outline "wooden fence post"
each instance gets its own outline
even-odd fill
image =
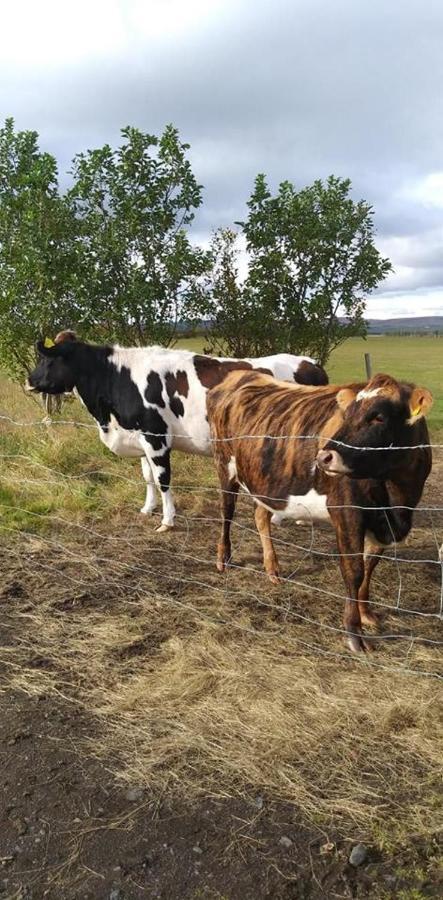
[[[372,376],[372,366],[371,357],[370,353],[365,353],[365,360],[366,374],[369,381]]]

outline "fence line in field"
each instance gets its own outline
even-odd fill
[[[403,613],[424,620],[434,618],[441,621],[443,614],[443,563],[438,559],[427,558],[413,559],[398,555],[395,542],[392,555],[384,555],[383,559],[396,565],[398,572],[397,604],[370,599],[371,604],[393,612]],[[401,568],[404,564],[437,566],[442,570],[439,601],[435,612],[425,612],[420,609],[411,609],[400,604],[403,589]],[[125,481],[135,486],[143,486],[143,481],[104,469],[96,469],[73,475],[61,472],[24,454],[0,453],[0,459],[10,462],[26,462],[51,474],[54,478],[28,478],[7,473],[0,477],[11,484],[49,485],[58,487],[64,484],[70,487],[79,481],[100,475]],[[123,562],[112,556],[94,556],[94,560],[107,566],[153,576],[199,587],[209,591],[221,593],[227,601],[227,589],[183,574],[175,575],[168,571],[160,571],[158,567]],[[236,591],[231,583],[228,590],[231,596],[254,601],[257,605],[285,614],[286,618],[336,634],[346,634],[344,629],[318,620],[252,593],[245,592],[244,587]],[[88,525],[83,525],[49,513],[38,513],[25,507],[0,503],[0,508],[13,510],[86,533],[91,537],[99,539],[115,549],[116,543],[132,545],[127,538],[102,533]],[[311,542],[309,546],[285,540],[277,535],[273,537],[274,543],[303,553],[305,557],[312,556],[337,561],[343,554],[314,547],[315,525],[311,522]],[[202,566],[213,565],[212,559],[180,550],[176,541],[172,550],[159,538],[155,548],[156,553],[177,560]],[[438,638],[402,633],[376,635],[376,642],[409,642],[408,656],[414,644],[437,648],[443,644]],[[291,585],[305,592],[344,602],[347,598],[335,591],[300,581],[294,578],[302,559],[290,577],[279,579],[285,585]],[[378,668],[443,678],[439,672],[381,664],[359,659],[365,664]],[[294,643],[325,655],[349,660],[360,658],[326,649],[294,636]],[[185,523],[189,539],[193,525],[199,523],[220,524],[220,519],[197,514],[193,516],[178,515],[177,519]],[[178,492],[195,495],[221,492],[219,487],[179,485]],[[290,439],[313,440],[318,438],[314,435],[297,436],[273,435],[239,435],[236,439]],[[422,506],[415,512],[429,514],[435,544],[438,552],[439,542],[432,517],[434,513],[443,513],[443,508],[436,506]],[[66,543],[39,535],[39,539],[58,549],[69,558],[78,556]],[[20,422],[7,415],[0,415],[0,419],[15,427],[46,427],[49,422]],[[230,562],[230,569],[268,578],[261,570]],[[66,420],[56,420],[53,425],[81,427],[97,431],[97,425]],[[334,508],[376,509],[382,511],[397,509],[416,509],[407,506],[367,507],[345,504]],[[356,448],[364,450],[443,448],[443,444],[430,444],[411,447],[373,448]],[[191,610],[201,616],[212,619],[203,611],[170,597],[169,602]],[[240,534],[257,534],[255,529],[234,520],[233,525]],[[241,626],[232,619],[226,619],[225,624],[262,636],[263,632]],[[17,529],[1,523],[0,528],[5,533],[17,533]],[[44,570],[51,571],[52,567],[33,559],[34,564]],[[30,537],[26,529],[18,529],[21,535]],[[71,578],[72,581],[90,585],[82,579]],[[116,588],[122,585],[113,577],[112,582]],[[269,631],[269,636],[275,639],[277,633]],[[82,553],[82,564],[89,566]],[[265,500],[279,499],[263,496]],[[220,624],[220,620],[215,617],[214,622]],[[252,501],[251,495],[243,494]],[[351,553],[346,556],[360,555]],[[375,557],[380,554],[368,554]]]
[[[126,571],[135,571],[148,575],[204,588],[222,595],[227,602],[226,587],[220,587],[182,574],[176,575],[170,572],[163,573],[153,566],[128,563],[111,556],[93,555],[94,563],[106,563],[110,567],[106,570],[96,569],[96,573],[108,587],[121,588],[121,582],[110,576],[109,571],[113,566]],[[290,642],[325,656],[356,662],[369,667],[406,674],[420,675],[443,680],[442,672],[411,668],[402,665],[394,666],[377,662],[364,656],[350,656],[349,654],[327,649],[316,643],[292,635],[285,638]],[[287,616],[338,634],[346,635],[344,629],[327,624],[295,612],[279,604],[267,602],[253,593],[247,593],[242,589],[229,593],[240,599],[253,600],[259,605],[283,613]],[[278,632],[265,632],[241,624],[230,618],[222,619],[209,616],[208,613],[191,604],[187,604],[171,596],[166,596],[162,600],[189,610],[217,625],[224,624],[261,637],[265,636],[275,641]],[[442,646],[443,641],[406,634],[395,634],[389,635],[377,635],[376,640],[396,641],[401,640],[408,641],[409,645],[405,658],[407,659],[411,650],[414,645]],[[79,556],[73,552],[70,546],[39,534],[39,540],[46,544],[58,548],[62,553],[73,557],[75,561],[79,561]],[[188,554],[179,553],[175,548],[173,557],[208,564],[208,560]],[[53,573],[55,567],[34,559],[33,564],[45,571]],[[68,523],[63,520],[63,524],[78,528],[94,536],[98,533],[77,523]],[[91,587],[90,582],[76,576],[70,577],[71,580],[83,587]],[[265,578],[265,573],[241,565],[234,568],[261,575]],[[101,534],[99,536],[114,545],[115,540],[113,536]],[[0,530],[16,534],[15,529],[0,524]],[[320,589],[316,589],[335,598],[344,599],[339,595]],[[317,590],[311,585],[303,585],[295,583],[307,591]],[[13,555],[18,555],[6,547],[3,552]],[[159,551],[171,554],[170,549],[161,547]],[[22,530],[22,534],[35,538],[34,534]],[[82,552],[81,561],[85,564],[89,563]],[[46,518],[45,514],[35,514],[42,518]],[[119,539],[129,545],[129,540]]]

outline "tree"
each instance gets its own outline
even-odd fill
[[[68,315],[73,318],[75,269],[73,236],[75,225],[69,205],[59,194],[56,162],[52,155],[39,151],[37,133],[33,131],[14,131],[14,121],[10,117],[0,130],[0,360],[3,367],[13,376],[20,378],[33,366],[35,340],[60,329]]]
[[[72,172],[74,183],[68,195],[79,224],[78,240],[82,271],[81,286],[78,301],[83,310],[83,332],[92,335],[105,334],[107,339],[140,344],[157,341],[168,346],[176,339],[178,322],[191,322],[199,317],[203,291],[202,278],[209,265],[209,254],[191,244],[186,231],[202,201],[202,188],[197,183],[185,154],[190,145],[180,142],[177,130],[170,124],[159,138],[130,127],[122,129],[123,144],[114,151],[109,145],[75,156]]]
[[[227,354],[236,357],[259,355],[261,343],[260,322],[255,320],[255,310],[239,279],[239,251],[238,233],[226,227],[215,232],[211,245],[212,260],[213,264],[209,289],[208,313],[212,317],[211,330],[207,335],[208,341],[208,350],[213,353]]]
[[[367,295],[391,270],[391,262],[381,256],[374,244],[373,210],[365,201],[354,202],[350,196],[351,184],[349,180],[330,176],[325,184],[319,180],[297,192],[289,181],[282,182],[275,197],[270,194],[264,175],[258,175],[248,204],[249,214],[245,222],[239,223],[246,241],[248,272],[242,284],[238,282],[235,242],[232,232],[218,232],[213,241],[213,277],[211,311],[214,321],[213,334],[221,332],[227,353],[240,346],[239,333],[244,355],[260,355],[273,352],[289,352],[308,353],[324,364],[332,350],[350,336],[367,334],[364,316]],[[237,306],[242,310],[232,317],[232,327],[227,312]]]

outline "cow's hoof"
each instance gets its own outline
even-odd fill
[[[163,533],[173,529],[175,525],[170,525],[161,523],[162,524],[155,529],[156,533]]]
[[[348,633],[346,639],[347,647],[354,653],[367,652],[371,652],[375,649],[370,639],[367,638],[360,634],[354,633]]]
[[[271,583],[275,585],[279,585],[281,583],[280,580],[278,573],[268,573],[268,578]]]
[[[220,573],[224,573],[226,568],[226,563],[223,561],[217,561],[216,566],[218,572]]]
[[[154,512],[156,508],[157,507],[142,507],[140,510],[140,514],[141,514],[145,516],[151,516]]]

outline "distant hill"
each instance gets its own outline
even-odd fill
[[[401,317],[388,319],[368,319],[368,334],[375,334],[404,333],[402,334],[433,333],[438,332],[443,334],[443,315],[441,316]],[[182,322],[177,323],[177,331],[183,334],[194,331],[199,333],[211,330],[211,320],[201,320],[197,325],[192,328],[186,323]],[[346,322],[345,318],[339,321]]]
[[[443,333],[443,316],[402,317],[389,319],[368,319],[368,330],[369,334],[404,333],[427,333],[438,332]]]

